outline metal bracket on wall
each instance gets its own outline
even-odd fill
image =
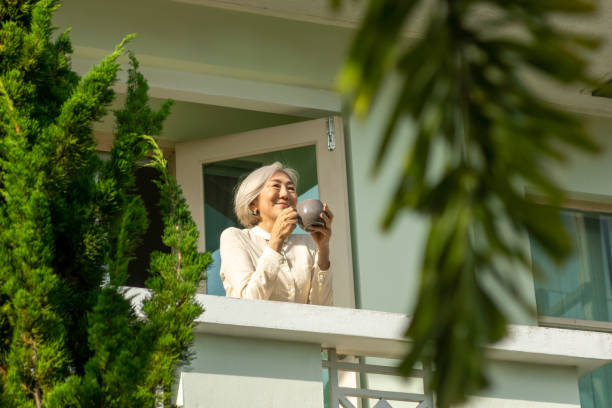
[[[334,151],[336,147],[335,140],[334,119],[333,117],[328,117],[327,124],[328,149],[330,151]]]

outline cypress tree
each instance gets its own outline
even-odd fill
[[[51,19],[60,2],[53,0],[19,0],[0,4],[0,407],[137,407],[168,406],[174,370],[188,359],[193,320],[203,311],[194,298],[196,287],[211,256],[197,253],[196,243],[198,234],[176,181],[169,175],[162,154],[151,136],[159,134],[170,111],[170,101],[157,111],[149,108],[146,82],[138,70],[136,59],[131,55],[126,106],[115,113],[117,122],[110,160],[104,162],[98,157],[91,124],[104,116],[115,94],[112,90],[128,36],[110,55],[81,78],[70,69],[71,46],[67,31],[55,37]],[[141,198],[134,193],[134,171],[148,156],[160,175],[161,210],[165,227],[163,241],[172,251],[152,254],[150,294],[141,311],[136,311],[122,289],[128,276],[128,265],[149,221]]]

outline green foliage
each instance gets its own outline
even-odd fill
[[[174,249],[172,254],[157,252],[152,255],[151,262],[152,277],[147,282],[147,287],[152,290],[153,296],[144,303],[143,311],[158,334],[151,367],[145,382],[151,387],[159,385],[163,401],[168,401],[173,381],[173,371],[177,364],[187,362],[191,356],[189,350],[193,340],[192,323],[203,311],[200,305],[195,302],[194,295],[204,269],[212,260],[210,253],[202,254],[197,252],[198,230],[192,219],[180,188],[174,178],[169,175],[161,150],[156,146],[153,140],[149,139],[154,150],[151,165],[160,171],[162,178],[156,182],[162,196],[161,204],[165,227],[163,237],[164,244]]]
[[[430,389],[436,392],[438,405],[443,408],[457,403],[486,386],[484,346],[504,337],[506,318],[483,281],[493,281],[527,310],[532,311],[511,275],[517,265],[530,269],[529,261],[515,238],[526,231],[555,259],[560,260],[570,251],[570,243],[555,210],[535,205],[525,198],[521,185],[531,185],[541,193],[546,203],[557,206],[562,202],[562,193],[546,172],[545,165],[551,161],[562,161],[570,147],[595,153],[599,148],[588,136],[578,120],[540,100],[525,82],[525,72],[562,84],[577,83],[594,85],[586,72],[586,63],[580,56],[598,43],[591,38],[562,30],[550,23],[552,14],[588,14],[594,10],[590,0],[436,0],[428,3],[423,37],[409,41],[402,34],[403,27],[425,3],[417,0],[372,0],[362,25],[355,38],[339,82],[352,110],[366,115],[391,73],[398,74],[399,89],[381,138],[374,171],[379,170],[395,138],[406,136],[411,142],[383,223],[388,229],[404,209],[411,209],[426,215],[431,221],[422,267],[418,300],[407,335],[413,340],[413,346],[400,367],[407,375],[418,360],[433,368]],[[407,134],[399,135],[398,123],[408,117],[414,126]],[[434,160],[434,151],[444,152],[442,162]],[[479,10],[486,7],[489,13],[479,14]]]
[[[176,182],[169,176],[159,150],[150,136],[159,134],[170,109],[170,101],[156,112],[148,106],[147,85],[132,54],[125,108],[116,112],[117,126],[110,160],[104,163],[98,156],[91,123],[101,119],[114,96],[111,87],[121,66],[116,60],[124,53],[125,41],[81,79],[70,68],[71,45],[66,32],[52,39],[51,18],[59,3],[52,0],[30,1],[0,1],[0,209],[0,407],[143,407],[169,404],[168,396],[174,370],[188,359],[193,320],[203,311],[194,301],[195,289],[211,256],[196,253],[197,233]],[[127,268],[149,220],[140,196],[134,195],[134,172],[152,149],[155,164],[161,175],[160,187],[165,228],[163,239],[173,253],[153,255],[150,299],[145,303],[146,320],[138,316],[121,288],[127,278]]]

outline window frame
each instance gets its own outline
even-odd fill
[[[565,198],[558,210],[576,210],[586,212],[599,213],[612,215],[612,197],[587,193],[564,192]],[[538,326],[547,327],[589,331],[608,332],[612,333],[612,322],[597,321],[591,320],[550,316],[537,314],[537,320]],[[526,198],[537,204],[550,206],[544,198],[544,196],[534,191],[527,190],[526,194]],[[533,255],[530,253],[530,259],[533,264]]]
[[[607,332],[612,333],[612,322],[607,322],[588,320],[576,319],[559,317],[545,316],[538,316],[538,325],[544,327],[548,327],[570,329],[575,329],[589,331]]]
[[[342,117],[333,116],[331,120],[335,142],[335,148],[329,149],[328,130],[329,118],[317,119],[220,136],[179,143],[175,143],[176,178],[183,191],[187,203],[200,234],[198,245],[199,250],[205,251],[205,233],[202,165],[234,158],[310,145],[315,145],[320,196],[323,201],[327,201],[334,212],[334,226],[330,244],[333,286],[333,306],[355,308],[355,294],[348,197],[348,177],[346,171],[346,160]],[[322,174],[332,175],[328,177],[321,177]]]

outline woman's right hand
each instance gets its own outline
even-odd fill
[[[288,207],[281,212],[276,219],[271,231],[268,246],[275,251],[280,252],[285,239],[290,235],[297,226],[298,216],[296,209],[292,207]]]

